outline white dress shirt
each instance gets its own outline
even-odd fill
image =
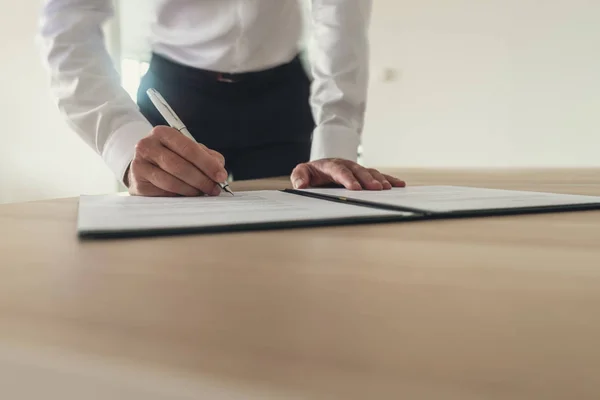
[[[51,78],[51,85],[60,109],[73,129],[101,156],[121,182],[134,153],[136,143],[150,133],[152,127],[120,84],[120,80],[105,46],[101,27],[113,14],[112,0],[44,0],[39,40]],[[298,54],[302,28],[302,13],[298,0],[157,0],[156,19],[152,28],[151,48],[155,52],[182,64],[198,68],[232,73],[266,69],[289,61]],[[312,160],[334,157],[356,160],[365,111],[368,69],[368,44],[367,33],[372,0],[311,0],[311,53],[313,82],[310,100],[316,124],[311,155]]]

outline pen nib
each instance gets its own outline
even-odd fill
[[[228,185],[226,185],[221,188],[232,196],[234,196],[234,194],[231,190]]]

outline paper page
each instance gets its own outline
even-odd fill
[[[398,188],[382,191],[351,191],[343,189],[305,189],[309,192],[361,200],[390,205],[406,207],[434,212],[450,212],[484,210],[505,209],[529,207],[590,204],[600,204],[600,197],[519,191],[451,186],[409,186],[405,188]]]
[[[171,198],[159,198],[116,195],[80,196],[78,226],[80,233],[132,231],[142,230],[224,226],[242,224],[272,223],[290,221],[306,221],[351,218],[367,218],[403,215],[401,213],[336,203],[278,191],[255,191],[251,192],[236,192],[234,197],[226,194],[217,197]]]

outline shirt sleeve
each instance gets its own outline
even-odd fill
[[[133,157],[136,143],[151,132],[152,126],[139,111],[138,107],[121,85],[119,76],[107,51],[103,35],[102,26],[114,13],[112,0],[45,0],[43,4],[38,37],[38,42],[50,75],[51,89],[56,99],[60,110],[73,130],[91,147],[100,155],[118,179],[122,182],[126,170]]]
[[[313,82],[311,92],[311,105],[316,124],[313,140],[311,155],[312,160],[335,157],[356,161],[364,122],[367,94],[369,67],[368,29],[370,20],[372,0],[312,0],[311,17],[312,21],[311,52]]]

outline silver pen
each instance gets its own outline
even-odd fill
[[[196,141],[187,128],[171,107],[157,90],[151,88],[146,91],[150,99],[159,112],[172,128],[177,130],[190,139]],[[227,182],[218,183],[221,189],[232,195],[234,195]]]

